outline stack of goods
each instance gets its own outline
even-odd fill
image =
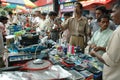
[[[9,34],[12,35],[16,32],[20,31],[21,29],[22,31],[22,26],[18,25],[11,25],[7,28],[9,29]]]

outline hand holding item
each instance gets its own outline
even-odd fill
[[[93,44],[90,46],[93,50],[93,48],[97,47],[96,44]]]
[[[95,54],[97,53],[93,50],[91,50],[91,52],[89,54],[94,57],[96,57]]]
[[[94,51],[96,51],[96,52],[102,49],[101,48],[100,46],[96,46],[98,47],[94,47]]]
[[[105,47],[97,46],[98,47],[94,47],[94,51],[97,51],[95,52],[99,51],[100,51],[100,50],[105,52],[106,50],[106,48]]]

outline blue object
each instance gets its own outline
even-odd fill
[[[39,45],[31,45],[23,48],[19,48],[17,45],[16,48],[18,51],[31,52],[35,52],[37,48],[37,51],[40,51],[44,49],[46,49],[48,48],[44,46],[37,44]]]
[[[18,25],[12,25],[8,27],[8,28],[10,32],[9,34],[12,35],[14,35],[15,32],[22,30],[22,26]]]

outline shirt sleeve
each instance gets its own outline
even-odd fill
[[[119,33],[120,29],[118,32],[118,30],[114,32],[109,41],[106,52],[103,56],[104,61],[109,65],[112,66],[114,66],[120,62],[120,31]]]
[[[95,44],[94,38],[96,37],[97,32],[95,32],[92,37],[88,43],[89,44]]]
[[[85,32],[88,36],[90,33],[90,25],[89,27],[88,22],[86,18],[86,23],[85,28],[86,26],[85,31],[87,32]]]
[[[115,66],[115,64],[113,60],[111,59],[107,53],[104,53],[102,57],[107,65],[111,66]]]
[[[69,22],[71,18],[67,19],[62,25],[64,30],[68,28],[69,26]]]

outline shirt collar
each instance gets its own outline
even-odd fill
[[[83,20],[84,17],[82,16],[77,20]],[[71,17],[75,19],[77,18],[75,17]]]

